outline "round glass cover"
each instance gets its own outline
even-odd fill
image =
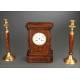
[[[45,34],[38,32],[39,33],[35,33],[32,38],[33,43],[37,45],[44,45],[46,42],[46,38]]]

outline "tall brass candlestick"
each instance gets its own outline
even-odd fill
[[[76,24],[75,20],[70,20],[69,23],[70,32],[69,33],[69,51],[68,55],[64,60],[65,64],[74,64],[78,61],[73,57],[73,53],[74,41],[74,28],[76,28]]]
[[[4,25],[2,26],[4,26],[5,38],[5,45],[6,53],[4,57],[3,56],[3,60],[8,61],[14,61],[15,57],[11,52],[10,45],[10,36],[9,25],[8,20],[9,19],[5,18],[2,20],[4,21]]]

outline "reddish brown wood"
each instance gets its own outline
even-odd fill
[[[10,33],[5,31],[5,42],[6,46],[5,44],[6,48],[6,52],[9,51],[10,51]]]
[[[26,24],[26,25],[28,32],[28,48],[27,57],[27,61],[32,63],[33,62],[52,62],[53,56],[53,52],[51,48],[51,30],[53,26],[53,23],[49,22],[30,22]],[[33,43],[32,40],[32,36],[36,33],[38,32],[41,32],[45,34],[47,38],[46,44],[42,45],[43,46],[38,46]]]
[[[73,53],[74,41],[74,32],[73,35],[71,31],[69,34],[69,54],[72,54]]]

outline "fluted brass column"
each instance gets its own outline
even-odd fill
[[[3,19],[4,22],[3,27],[4,27],[5,39],[5,46],[6,52],[5,50],[6,53],[3,58],[4,61],[14,61],[15,60],[15,56],[11,53],[10,44],[10,35],[9,26],[8,19],[6,18]]]
[[[74,43],[74,28],[76,28],[76,24],[75,20],[70,20],[69,23],[70,32],[69,33],[69,50],[68,55],[64,60],[65,64],[74,64],[78,61],[73,57],[73,53]]]

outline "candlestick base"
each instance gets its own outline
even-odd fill
[[[78,61],[72,56],[74,55],[68,55],[68,57],[64,59],[64,63],[67,64],[74,64]]]
[[[14,61],[15,60],[15,56],[12,54],[10,53],[12,52],[8,52],[8,54],[7,52],[3,58],[3,60],[9,62],[10,61]]]

